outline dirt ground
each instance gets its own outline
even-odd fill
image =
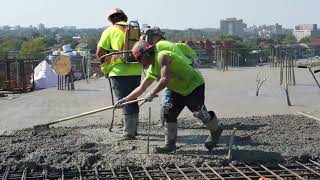
[[[139,133],[136,141],[121,141],[121,123],[118,121],[112,132],[108,132],[109,125],[94,125],[78,127],[61,127],[53,128],[49,131],[34,135],[32,129],[20,130],[10,134],[0,136],[0,166],[8,165],[12,165],[19,169],[26,166],[32,169],[45,168],[71,168],[79,165],[83,167],[101,166],[107,168],[111,167],[115,168],[132,167],[144,165],[148,167],[152,167],[158,165],[168,165],[175,163],[182,165],[191,164],[200,165],[205,162],[220,165],[227,162],[226,158],[229,141],[234,127],[238,128],[235,138],[235,143],[233,155],[235,161],[251,164],[258,163],[281,163],[299,160],[303,162],[308,159],[320,160],[320,150],[319,146],[320,138],[320,124],[313,120],[301,116],[289,115],[276,115],[272,116],[260,116],[244,118],[234,118],[220,119],[220,122],[223,126],[225,130],[221,138],[217,148],[210,152],[206,150],[203,144],[207,136],[207,131],[204,126],[195,119],[191,117],[187,117],[179,120],[178,141],[178,150],[174,153],[162,155],[152,153],[152,149],[156,146],[162,145],[164,140],[163,131],[155,122],[151,125],[150,148],[150,154],[147,154],[147,134],[148,126],[147,119],[141,119]]]

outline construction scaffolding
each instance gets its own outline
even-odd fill
[[[235,165],[230,163],[228,166],[220,167],[214,167],[206,163],[201,166],[190,165],[189,167],[181,167],[175,164],[171,167],[165,167],[159,166],[155,168],[147,168],[144,166],[137,168],[133,168],[125,167],[124,169],[120,170],[111,169],[107,170],[95,168],[90,170],[86,169],[85,170],[78,167],[72,170],[51,171],[47,170],[37,171],[26,169],[22,171],[15,171],[8,167],[4,167],[0,169],[0,179],[4,180],[19,179],[23,180],[30,179],[62,179],[60,180],[69,179],[98,179],[96,180],[105,179],[132,179],[130,180],[139,179],[147,179],[151,180],[156,179],[187,179],[224,180],[230,179],[235,180],[253,180],[266,178],[273,179],[285,180],[306,179],[311,180],[309,179],[320,180],[320,164],[310,159],[308,163],[296,162],[292,164],[283,165],[279,164],[271,167],[264,165],[260,165],[250,166],[245,164]]]
[[[229,48],[217,47],[215,50],[215,56],[217,69],[221,71],[226,71],[230,68],[228,67],[239,67],[240,65],[240,55],[235,48]]]
[[[0,86],[0,91],[7,91],[13,93],[17,93],[28,92],[32,90],[33,88],[33,83],[31,83],[34,79],[33,75],[35,67],[39,64],[40,60],[36,59],[29,59],[26,58],[22,59],[6,59],[0,60],[0,70],[1,74],[0,81],[1,81]]]

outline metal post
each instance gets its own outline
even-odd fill
[[[61,76],[61,89],[64,90],[64,76]]]
[[[293,86],[297,85],[296,84],[295,72],[294,68],[295,68],[294,58],[292,61],[292,70],[293,82]]]
[[[71,83],[71,90],[75,90],[74,81],[73,76],[74,78],[73,73],[72,69],[70,73]]]
[[[280,85],[283,85],[283,59],[280,58],[279,61],[280,59]]]
[[[228,151],[228,161],[230,162],[232,159],[232,151],[234,140],[235,134],[237,130],[237,128],[233,128],[233,131],[230,139]]]
[[[66,76],[68,89],[69,92],[70,88],[70,73],[67,75]]]
[[[64,78],[64,88],[66,91],[67,87],[67,75],[65,75]]]
[[[309,70],[317,84],[320,89],[320,85],[317,79],[314,74],[314,73],[311,68],[312,67],[308,67]]]
[[[150,130],[151,126],[150,128],[151,124],[151,107],[149,107],[148,111],[149,109],[148,123],[148,134],[147,149],[147,154],[151,153],[149,152],[150,146]]]

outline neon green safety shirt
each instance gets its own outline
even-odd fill
[[[150,65],[147,71],[146,78],[152,80],[159,80],[161,76],[160,57],[164,55],[172,58],[172,61],[169,65],[170,77],[169,82],[167,86],[168,89],[179,94],[183,96],[186,96],[193,92],[196,88],[203,84],[204,84],[204,80],[202,76],[199,71],[195,70],[193,67],[188,64],[188,61],[185,56],[178,55],[179,53],[164,50],[162,51],[157,51],[155,56],[155,60],[154,64]]]
[[[118,76],[134,76],[141,75],[142,71],[142,66],[139,64],[130,64],[126,63],[121,60],[121,56],[117,56],[114,58],[114,62],[110,64],[104,63],[100,65],[101,69],[101,71],[105,74],[109,74],[109,77]],[[114,25],[105,30],[102,34],[99,42],[97,46],[102,48],[106,50],[110,50],[110,49],[119,51],[123,49],[122,48],[124,42],[125,34],[123,30],[122,30],[118,27]],[[125,22],[118,22],[117,25],[127,26],[128,24]]]
[[[183,56],[187,57],[188,63],[189,64],[191,65],[193,61],[194,60],[188,57],[188,56],[190,52],[191,51],[186,51],[186,48],[185,48],[180,45],[179,46],[176,44],[169,41],[164,40],[160,40],[160,41],[156,43],[156,47],[158,51],[162,51],[165,50],[169,51],[173,51],[177,54],[181,56]],[[189,48],[192,50],[190,47]]]
[[[186,57],[192,60],[195,60],[197,58],[197,54],[196,53],[188,44],[184,43],[175,43],[178,47],[184,54]]]

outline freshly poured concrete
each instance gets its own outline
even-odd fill
[[[200,69],[206,80],[206,104],[209,109],[215,111],[218,117],[233,117],[259,115],[282,114],[294,114],[298,111],[320,111],[320,90],[315,83],[312,77],[306,69],[295,69],[297,86],[290,87],[290,97],[293,106],[288,108],[284,91],[279,82],[279,68],[242,68],[232,69],[226,72],[220,72],[213,69]],[[90,80],[89,84],[84,81],[76,82],[76,91],[58,91],[57,88],[53,88],[42,90],[20,95],[11,100],[0,98],[0,134],[6,131],[15,130],[34,126],[35,125],[49,122],[80,113],[111,105],[110,93],[106,79],[99,79],[97,80]],[[82,125],[103,124],[111,120],[112,111],[104,112],[77,119],[64,123],[58,125],[78,126]],[[159,117],[160,102],[161,98],[157,98],[152,103],[146,104],[141,108],[141,117],[146,117],[148,107],[152,106],[153,119],[158,121]],[[267,78],[266,83],[262,85],[259,98],[255,96],[256,78],[259,71],[261,79]],[[192,115],[186,108],[180,117],[188,117]],[[121,117],[121,110],[116,110],[116,121],[120,121]]]
[[[145,165],[152,168],[158,164],[168,165],[175,163],[182,165],[190,163],[200,165],[204,162],[220,165],[225,163],[230,136],[234,127],[240,130],[236,132],[235,143],[234,160],[238,162],[251,163],[275,163],[298,160],[302,162],[310,158],[318,161],[320,157],[319,140],[320,142],[319,122],[305,117],[287,114],[294,114],[298,111],[308,111],[320,113],[320,91],[307,70],[296,70],[297,85],[290,88],[290,95],[293,106],[288,108],[283,90],[279,84],[279,73],[277,69],[263,68],[243,68],[239,69],[233,69],[227,72],[219,72],[212,69],[201,69],[206,81],[206,103],[209,109],[215,111],[224,130],[218,146],[212,152],[208,152],[203,144],[208,134],[206,128],[185,109],[178,120],[178,148],[176,153],[161,155],[152,153],[152,149],[156,146],[163,145],[163,129],[158,126],[160,97],[150,104],[145,104],[141,109],[139,131],[136,141],[118,141],[121,137],[121,111],[117,110],[113,132],[108,132],[112,110],[59,124],[47,131],[36,135],[33,134],[32,126],[53,121],[61,118],[110,105],[110,97],[106,79],[92,80],[88,84],[84,81],[76,83],[76,91],[59,91],[53,88],[15,96],[11,100],[3,98],[0,101],[0,129],[2,133],[0,137],[0,167],[4,165],[12,165],[18,168],[30,167],[28,169],[57,168],[74,167],[78,165],[89,167],[97,165],[116,168]],[[146,155],[147,135],[147,110],[150,105],[152,108],[150,145],[151,153]],[[260,78],[267,78],[267,82],[262,86],[259,97],[255,97],[256,75],[261,71]]]

